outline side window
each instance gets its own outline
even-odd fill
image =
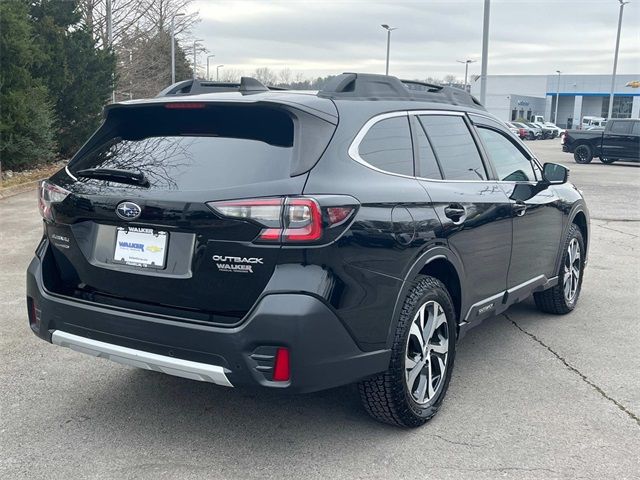
[[[421,115],[419,119],[426,132],[440,164],[445,179],[454,180],[486,180],[487,176],[478,150],[469,130],[462,117],[458,116],[430,115]]]
[[[371,127],[359,145],[359,153],[362,159],[371,165],[382,170],[389,172],[412,176],[414,176],[412,143],[408,120],[406,116],[385,119],[378,122]]]
[[[498,180],[505,181],[535,181],[536,177],[530,160],[506,137],[496,131],[485,128],[479,127],[478,131],[490,159],[498,175]]]
[[[640,121],[635,121],[637,122],[632,122],[633,124],[632,134],[635,135],[640,135]]]
[[[422,126],[418,120],[413,125],[417,126],[416,130],[418,161],[419,170],[416,174],[423,178],[434,179],[442,179],[442,177],[435,154]]]
[[[612,121],[612,124],[610,130],[611,133],[620,134],[627,134],[631,133],[631,122],[617,121]]]

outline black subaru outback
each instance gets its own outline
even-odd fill
[[[582,194],[567,181],[567,170],[558,164],[543,164],[498,120],[465,91],[385,76],[349,73],[337,76],[320,92],[272,91],[249,77],[234,85],[188,81],[174,85],[155,98],[108,105],[103,124],[64,169],[42,183],[38,197],[45,232],[26,274],[29,326],[41,339],[88,354],[139,367],[226,386],[256,386],[294,392],[308,392],[358,382],[365,408],[378,420],[410,428],[423,424],[437,412],[452,376],[457,340],[470,328],[533,294],[537,307],[546,312],[563,315],[575,309],[588,253],[589,216]]]

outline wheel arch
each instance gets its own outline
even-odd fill
[[[416,283],[416,279],[421,275],[427,275],[438,279],[443,283],[451,295],[456,313],[458,326],[461,320],[461,314],[464,310],[465,300],[463,283],[464,271],[462,263],[452,251],[445,247],[435,247],[423,253],[414,263],[405,276],[402,286],[397,296],[387,336],[387,346],[391,345],[405,298]]]

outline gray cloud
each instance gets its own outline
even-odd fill
[[[204,40],[208,50],[216,55],[215,61],[248,73],[258,67],[285,68],[311,77],[347,71],[383,72],[386,37],[381,22],[400,28],[392,33],[391,73],[408,78],[440,77],[452,73],[462,77],[464,66],[456,63],[457,59],[471,58],[479,61],[470,67],[470,73],[478,73],[480,66],[483,0],[421,1],[275,1],[201,1],[195,4],[203,19],[193,33]],[[569,73],[607,73],[611,72],[619,3],[614,0],[493,0],[491,14],[489,72],[495,74],[546,74],[559,69]],[[618,72],[640,74],[640,0],[626,6]]]

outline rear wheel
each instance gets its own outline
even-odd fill
[[[600,161],[605,164],[611,164],[618,160],[618,159],[602,157],[600,157]]]
[[[450,296],[445,286],[438,280],[432,277],[422,277],[406,298],[396,330],[389,369],[385,372],[363,381],[359,385],[360,395],[365,408],[371,416],[380,421],[402,427],[417,427],[422,425],[434,416],[442,403],[450,380],[454,362],[456,337],[456,323],[455,310]]]
[[[580,145],[575,148],[574,153],[574,159],[576,163],[582,164],[586,164],[592,162],[593,156],[592,149],[587,145]]]
[[[547,290],[533,294],[537,308],[544,312],[556,314],[565,314],[571,312],[575,307],[577,303],[581,289],[584,267],[585,250],[584,249],[584,242],[580,229],[572,223],[563,247],[563,255],[557,285]]]

